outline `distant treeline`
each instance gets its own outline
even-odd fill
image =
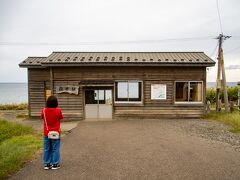
[[[228,100],[231,101],[237,101],[238,99],[238,87],[236,86],[232,87],[228,87]],[[206,95],[206,101],[210,101],[212,103],[216,103],[216,88],[207,88]],[[220,94],[220,98],[222,99],[222,102],[224,102],[224,97],[223,90]]]

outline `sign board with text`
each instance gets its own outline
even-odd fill
[[[56,92],[57,94],[62,93],[66,93],[78,95],[79,93],[79,86],[76,86],[67,85],[63,86],[56,86]]]

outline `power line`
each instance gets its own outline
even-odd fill
[[[220,13],[218,0],[216,0],[217,8],[219,21],[221,32],[223,35],[222,25]]]
[[[42,46],[63,46],[67,45],[71,46],[82,45],[97,45],[116,44],[130,44],[149,43],[163,43],[174,42],[195,41],[206,40],[215,39],[211,36],[207,36],[203,37],[199,37],[181,38],[164,39],[154,40],[142,40],[124,41],[111,41],[93,42],[10,42],[4,41],[6,42],[0,42],[0,46],[12,46],[10,45],[17,46],[35,46],[33,45]]]
[[[216,52],[219,45],[219,44],[218,42],[214,49],[210,55],[211,58]]]
[[[227,54],[237,50],[240,49],[240,46],[238,46],[225,52],[225,54]]]

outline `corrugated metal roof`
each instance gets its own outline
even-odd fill
[[[35,67],[41,67],[43,62],[45,62],[47,59],[47,57],[29,57],[23,61],[18,65],[21,67],[32,67],[30,66]]]
[[[125,66],[132,65],[160,65],[158,66],[165,65],[195,65],[208,66],[212,66],[216,63],[203,52],[54,52],[47,57],[30,57],[25,60],[19,64],[20,67],[37,66],[79,66],[90,65],[95,66],[102,65],[100,66],[109,65],[121,65]]]

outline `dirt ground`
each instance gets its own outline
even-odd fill
[[[222,179],[239,179],[240,175],[240,168],[239,135],[227,134],[227,127],[219,123],[202,120],[189,119],[183,120],[177,119],[175,120],[124,120],[101,122],[79,122],[77,127],[72,130],[72,132],[62,138],[61,153],[61,168],[58,170],[43,170],[42,164],[42,154],[40,154],[31,162],[26,163],[24,167],[9,179],[45,179],[101,179],[105,180],[110,179],[128,179],[132,180],[145,179]],[[232,144],[225,139],[234,139]]]

